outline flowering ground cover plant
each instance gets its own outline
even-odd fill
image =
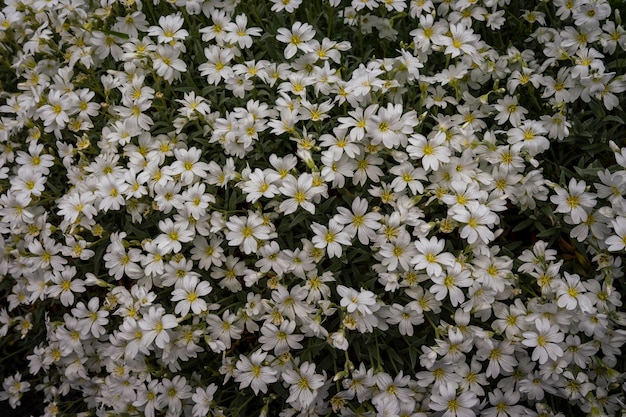
[[[623,135],[626,43],[619,1],[419,0],[124,1],[106,0],[5,0],[0,16],[0,295],[1,399],[14,409],[29,395],[40,393],[43,405],[34,415],[57,416],[355,416],[617,416],[625,409],[626,314],[622,307],[626,240],[626,142]]]

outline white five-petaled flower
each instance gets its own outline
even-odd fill
[[[270,169],[262,170],[258,168],[251,172],[248,179],[243,184],[242,190],[246,195],[246,201],[254,203],[262,197],[271,198],[278,194],[279,190],[275,182],[277,182],[280,178],[279,174]]]
[[[288,13],[292,13],[299,7],[303,0],[272,0],[272,5],[271,10],[275,12],[285,11]]]
[[[50,281],[54,284],[48,287],[48,295],[52,297],[59,297],[63,306],[71,306],[74,302],[74,293],[85,292],[86,289],[83,280],[74,277],[76,274],[76,268],[73,266],[65,266],[61,272],[55,270]]]
[[[429,239],[424,238],[420,238],[419,241],[415,241],[414,245],[419,253],[410,260],[416,270],[425,269],[429,276],[441,275],[443,270],[442,266],[453,266],[455,263],[455,256],[448,252],[443,252],[445,244],[445,240],[439,240],[434,236]]]
[[[585,191],[586,185],[585,181],[576,181],[573,177],[569,183],[568,190],[559,187],[555,190],[557,194],[552,196],[550,200],[557,205],[555,212],[569,214],[576,225],[587,220],[588,215],[588,211],[596,205],[596,195]]]
[[[225,41],[232,43],[237,43],[240,48],[250,48],[253,44],[252,36],[261,36],[262,30],[256,27],[247,28],[247,18],[245,14],[236,15],[235,22],[230,22],[225,25],[224,29],[226,32]]]
[[[407,187],[411,190],[411,195],[417,195],[423,193],[424,187],[420,180],[426,181],[426,173],[424,169],[420,167],[415,168],[411,162],[405,162],[391,168],[389,173],[396,175],[391,184],[391,186],[395,192],[403,192]]]
[[[192,411],[192,417],[203,417],[209,414],[210,409],[214,394],[216,393],[218,388],[216,384],[212,383],[205,388],[200,387],[196,388],[196,392],[191,397],[194,403]]]
[[[471,409],[479,403],[479,401],[475,393],[470,391],[466,391],[459,393],[454,389],[444,384],[439,387],[439,394],[433,393],[431,396],[429,406],[431,409],[439,412],[443,412],[442,416],[447,417],[475,417],[476,413]]]
[[[586,294],[587,290],[581,281],[579,274],[570,274],[564,270],[564,276],[565,280],[558,281],[557,296],[557,305],[568,310],[575,310],[578,306],[583,314],[593,313],[595,309],[591,300]]]
[[[137,322],[142,331],[142,345],[148,347],[154,342],[156,346],[162,349],[170,342],[170,336],[167,330],[175,328],[178,324],[175,316],[171,314],[165,314],[165,309],[160,306],[151,306],[146,314]]]
[[[497,215],[490,210],[487,206],[476,201],[471,201],[464,207],[459,207],[453,215],[453,219],[465,224],[460,231],[461,238],[466,239],[468,243],[472,244],[480,240],[481,242],[486,244],[495,239],[495,234],[488,228],[497,223],[499,219]]]
[[[383,258],[381,263],[386,266],[388,271],[393,272],[397,270],[408,271],[410,268],[410,262],[416,253],[417,252],[412,243],[411,236],[407,232],[399,233],[397,237],[393,238],[388,242],[381,243],[379,254]]]
[[[462,23],[452,24],[449,27],[449,36],[439,35],[433,37],[433,41],[435,41],[446,47],[445,52],[446,54],[450,54],[451,57],[456,57],[462,54],[470,55],[473,58],[479,57],[478,51],[475,45],[479,38],[479,36],[475,34],[471,28],[466,27],[466,25]]]
[[[408,139],[409,145],[405,148],[411,158],[420,158],[423,168],[427,171],[436,171],[439,167],[439,163],[446,163],[450,161],[451,150],[445,145],[446,137],[445,133],[441,132],[437,132],[433,137],[427,139],[427,138],[420,134],[413,134]]]
[[[260,336],[258,340],[262,345],[262,349],[265,351],[269,351],[273,349],[275,354],[278,355],[287,352],[291,349],[302,349],[302,345],[298,343],[304,339],[303,335],[294,333],[296,326],[296,322],[291,320],[283,320],[278,327],[269,321],[264,323],[261,329],[262,336]]]
[[[614,235],[607,237],[606,243],[609,251],[620,251],[626,249],[626,217],[621,217],[621,216],[611,221],[614,231]]]
[[[376,236],[375,230],[379,229],[380,225],[379,221],[382,217],[380,213],[374,212],[367,212],[368,208],[368,203],[367,199],[356,196],[351,205],[352,212],[344,207],[337,207],[337,213],[333,218],[337,223],[345,225],[344,231],[348,233],[352,237],[356,234],[360,242],[365,245],[369,244],[370,240],[374,240]]]
[[[167,81],[171,83],[180,77],[180,73],[185,72],[187,68],[187,64],[183,60],[179,58],[180,52],[168,43],[167,45],[158,45],[153,58],[153,67],[155,71]]]
[[[522,345],[534,348],[531,359],[542,364],[546,363],[550,359],[556,361],[559,357],[563,356],[564,352],[560,344],[564,339],[564,335],[557,325],[552,325],[547,318],[542,317],[535,320],[535,330],[530,330],[523,333],[524,340],[522,340]]]
[[[403,306],[399,304],[395,303],[392,305],[388,313],[387,323],[392,324],[398,324],[398,328],[401,335],[413,336],[414,332],[413,326],[423,323],[424,319],[422,312],[417,310],[414,304],[416,302],[412,302]]]
[[[177,287],[172,293],[172,301],[176,301],[175,313],[176,313],[183,317],[187,315],[189,310],[198,315],[207,310],[207,303],[202,297],[209,294],[212,290],[210,283],[206,281],[200,281],[196,275],[190,275],[181,280]]]
[[[48,132],[63,129],[69,121],[71,103],[67,94],[62,94],[61,91],[54,89],[48,95],[47,103],[39,108],[39,116]]]
[[[170,218],[166,218],[166,219],[159,221],[159,228],[162,233],[154,240],[155,244],[161,248],[164,253],[179,252],[182,248],[182,243],[191,242],[195,236],[195,232],[189,229],[186,225],[181,222],[174,223]]]
[[[471,287],[474,282],[468,269],[462,267],[459,263],[455,262],[453,266],[446,269],[446,272],[430,276],[433,283],[429,290],[434,295],[435,299],[440,301],[445,299],[449,295],[451,305],[455,307],[463,303],[465,299],[464,291],[461,288]]]
[[[265,220],[256,213],[250,213],[249,217],[239,216],[231,216],[226,223],[228,230],[226,237],[230,246],[241,246],[244,252],[248,254],[256,252],[258,245],[258,241],[264,241],[270,239],[271,228],[265,224]]]
[[[282,374],[282,378],[289,386],[290,395],[286,401],[298,410],[304,410],[313,402],[319,388],[323,387],[325,380],[325,376],[320,374],[315,374],[315,364],[307,362],[303,362],[297,370],[291,369],[285,370]]]
[[[80,320],[78,322],[82,330],[80,331],[85,335],[90,334],[97,338],[106,333],[105,326],[109,321],[107,318],[109,311],[101,310],[99,304],[99,299],[96,297],[92,297],[87,306],[82,302],[77,303],[76,307],[72,309],[72,315]]]
[[[169,43],[175,41],[182,41],[190,34],[186,29],[182,29],[184,22],[184,20],[180,13],[164,16],[159,17],[159,26],[152,26],[148,28],[148,36],[157,36],[157,42],[163,44]]]
[[[257,396],[260,390],[263,394],[267,393],[267,385],[277,381],[277,370],[270,366],[262,365],[267,356],[267,352],[258,350],[252,354],[250,358],[244,355],[240,355],[239,359],[236,364],[236,368],[234,372],[234,377],[235,381],[240,383],[240,389],[250,386]]]
[[[20,372],[17,372],[13,375],[9,376],[4,379],[2,387],[3,389],[0,393],[0,401],[9,400],[9,405],[13,408],[19,407],[21,403],[20,401],[22,394],[30,390],[31,383],[24,381],[20,380],[22,376]]]
[[[180,415],[182,411],[183,405],[182,400],[192,397],[191,386],[187,384],[186,378],[180,375],[176,375],[172,379],[164,378],[159,388],[159,394],[157,397],[157,406],[161,409],[166,409],[173,415]]]
[[[312,52],[313,49],[307,42],[311,40],[315,36],[315,32],[312,26],[307,23],[295,22],[291,29],[283,28],[279,28],[276,38],[279,41],[287,44],[284,53],[285,58],[288,59],[292,58],[296,53],[298,49],[304,52]]]
[[[317,190],[322,187],[317,187],[313,186],[313,176],[308,173],[303,173],[296,178],[292,175],[288,175],[283,181],[283,183],[279,190],[285,196],[290,197],[282,202],[279,207],[279,211],[288,214],[295,212],[299,206],[312,214],[315,214],[315,206],[310,200],[317,194]]]
[[[196,96],[196,92],[192,91],[188,93],[184,93],[183,99],[178,99],[175,101],[183,105],[183,107],[178,109],[179,112],[189,119],[192,115],[196,112],[203,115],[207,115],[210,111],[210,105],[204,97],[200,96]]]
[[[312,239],[314,246],[321,249],[325,248],[329,257],[340,257],[342,253],[342,245],[351,245],[351,240],[347,232],[343,231],[344,227],[335,220],[331,219],[327,227],[315,222],[312,223],[311,228],[315,235]]]
[[[192,183],[196,177],[205,178],[210,168],[209,164],[199,161],[202,154],[201,150],[194,147],[187,149],[174,149],[174,153],[176,160],[169,166],[162,169],[163,174],[173,176],[180,175],[180,180],[183,185],[188,185]]]
[[[376,306],[376,295],[371,291],[361,288],[361,292],[356,290],[342,285],[337,285],[337,292],[342,298],[339,304],[343,307],[346,307],[347,312],[350,313],[357,311],[361,314],[366,315],[370,315],[377,310]]]
[[[526,150],[532,157],[547,150],[550,146],[550,142],[544,135],[548,133],[548,131],[541,122],[532,120],[524,120],[516,127],[507,131],[508,139],[508,143],[512,145],[516,148]]]

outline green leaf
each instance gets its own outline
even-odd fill
[[[309,217],[310,217],[310,213],[303,211],[299,211],[295,216],[291,222],[289,223],[288,230],[291,230],[296,226],[301,223]]]
[[[560,232],[559,230],[552,228],[548,229],[545,229],[537,234],[537,237],[550,237],[556,235],[554,234],[558,235]]]
[[[524,229],[536,222],[536,219],[530,218],[527,219],[517,224],[512,230],[514,232],[516,232]]]
[[[415,369],[417,362],[417,356],[418,350],[416,346],[410,346],[409,349],[409,357],[412,370],[413,369]]]
[[[617,116],[613,115],[608,115],[603,118],[603,122],[615,122],[619,124],[625,124],[624,120],[621,118]]]
[[[390,348],[387,346],[381,344],[381,350],[382,350],[395,362],[399,365],[401,366],[404,364],[404,360],[399,354],[397,350],[398,349]]]

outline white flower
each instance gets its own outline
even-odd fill
[[[162,349],[165,348],[166,343],[169,343],[170,337],[168,330],[177,327],[178,323],[175,316],[171,314],[165,314],[165,309],[160,306],[151,306],[146,314],[139,320],[138,325],[143,331],[141,344],[148,347],[154,342],[156,346]]]
[[[404,127],[402,110],[402,105],[398,104],[396,105],[388,104],[387,108],[379,107],[378,112],[367,119],[366,124],[366,130],[367,134],[371,139],[371,144],[376,145],[383,144],[387,149],[395,148],[406,141],[406,136],[402,131]]]
[[[77,303],[76,307],[72,309],[72,315],[79,319],[79,324],[83,331],[83,335],[90,333],[96,338],[97,338],[106,333],[105,326],[109,321],[107,318],[110,312],[99,309],[99,299],[96,297],[92,297],[87,306],[82,302]]]
[[[260,28],[252,27],[254,28],[247,28],[247,18],[245,14],[236,15],[235,22],[230,22],[225,25],[224,29],[226,32],[225,41],[238,44],[240,48],[249,48],[252,46],[253,42],[252,36],[260,36],[262,31]]]
[[[214,384],[210,384],[205,388],[200,387],[196,388],[196,392],[191,397],[194,403],[192,411],[192,417],[204,417],[209,414],[209,410],[210,410],[214,395],[217,391],[218,387]]]
[[[50,169],[54,164],[55,158],[51,155],[42,152],[44,151],[44,147],[43,143],[32,141],[28,147],[28,152],[18,150],[15,158],[15,162],[22,169],[28,169],[39,172],[46,176],[50,173]]]
[[[28,251],[31,255],[35,255],[30,258],[30,265],[33,269],[38,268],[44,269],[51,266],[54,271],[61,271],[64,269],[64,265],[67,264],[67,260],[59,254],[62,248],[62,245],[51,238],[43,236],[43,243],[37,239],[32,240],[28,245]]]
[[[188,385],[185,377],[180,375],[175,375],[172,380],[164,377],[159,388],[159,394],[157,397],[157,407],[161,409],[167,409],[167,411],[173,415],[180,415],[183,405],[182,400],[192,397],[191,387]]]
[[[430,287],[429,291],[434,295],[436,300],[443,301],[449,294],[450,303],[455,307],[463,303],[465,299],[464,291],[461,288],[471,287],[475,281],[469,276],[471,275],[470,271],[464,268],[459,263],[454,263],[453,267],[448,267],[445,273],[440,273],[433,275],[429,275],[434,284]]]
[[[199,278],[194,275],[184,277],[178,285],[177,283],[178,288],[173,291],[171,301],[178,301],[174,312],[183,317],[187,315],[190,309],[192,310],[194,314],[198,315],[207,310],[207,303],[202,297],[209,294],[212,290],[210,283],[206,281],[199,282]]]
[[[455,256],[448,252],[443,252],[445,244],[445,240],[438,240],[434,235],[430,240],[421,237],[414,244],[418,252],[411,260],[411,263],[416,270],[426,269],[427,274],[432,277],[433,276],[442,274],[443,270],[442,266],[453,266],[455,263]]]
[[[575,310],[577,306],[584,314],[595,312],[595,309],[591,300],[586,294],[587,290],[582,284],[579,274],[570,274],[564,270],[565,281],[562,280],[558,282],[557,295],[557,305],[568,310]]]
[[[484,410],[482,415],[486,417],[505,417],[509,416],[513,417],[523,415],[526,409],[521,405],[516,405],[520,400],[520,395],[518,391],[514,390],[509,390],[505,392],[497,388],[492,392],[488,393],[489,401],[493,407]]]
[[[109,275],[119,280],[125,275],[131,278],[136,279],[140,278],[143,274],[142,268],[138,265],[141,259],[141,251],[136,248],[130,248],[127,252],[120,238],[118,239],[111,236],[111,244],[107,247],[107,251],[104,255],[105,265],[109,270]]]
[[[414,332],[413,326],[420,324],[424,322],[424,318],[422,313],[417,311],[412,303],[403,306],[394,302],[387,314],[387,324],[398,324],[398,328],[401,335],[408,336],[413,336]]]
[[[0,401],[9,400],[9,405],[14,409],[21,405],[20,399],[24,393],[30,390],[30,382],[21,381],[21,374],[22,373],[18,372],[13,375],[6,377],[3,381],[3,389],[0,393]]]
[[[454,58],[462,54],[470,55],[473,59],[479,57],[478,51],[474,45],[480,38],[472,30],[461,23],[456,24],[451,24],[449,27],[450,36],[437,35],[439,36],[434,37],[433,42],[436,42],[446,47],[444,52]]]
[[[426,181],[426,173],[424,169],[420,167],[414,167],[412,162],[405,162],[391,168],[389,172],[396,175],[391,184],[391,186],[395,192],[401,192],[405,190],[407,186],[411,191],[411,195],[418,195],[424,192],[424,187],[420,180]]]
[[[451,218],[465,224],[460,232],[461,238],[466,239],[470,245],[480,240],[483,243],[488,243],[495,238],[494,234],[489,228],[498,222],[499,218],[496,214],[490,211],[488,207],[476,201],[470,201],[467,206],[458,208]]]
[[[259,343],[262,343],[262,349],[268,352],[273,349],[276,355],[280,355],[292,349],[302,349],[303,346],[299,342],[303,340],[305,336],[298,334],[294,334],[297,322],[288,320],[283,320],[279,327],[270,322],[265,322],[261,328],[262,336],[259,337]]]
[[[369,178],[373,183],[378,183],[380,179],[384,174],[379,165],[383,164],[384,160],[374,154],[364,153],[364,152],[356,158],[356,170],[353,176],[353,184],[355,185],[359,184],[363,187]]]
[[[366,315],[372,315],[377,309],[376,296],[373,292],[361,288],[360,292],[354,289],[341,285],[337,285],[337,292],[342,298],[340,302],[342,307],[346,307],[346,312],[351,313],[357,311],[361,314]]]
[[[346,352],[349,346],[349,343],[346,337],[344,330],[340,330],[332,333],[328,336],[329,338],[329,342],[334,348],[342,350]]]
[[[287,176],[284,180],[282,185],[279,189],[282,194],[290,198],[287,199],[282,202],[279,207],[279,211],[288,214],[295,212],[299,206],[312,214],[315,214],[315,205],[310,201],[317,193],[317,187],[313,187],[313,178],[311,174],[307,173],[302,173],[297,179],[292,175]]]
[[[289,263],[285,254],[285,253],[280,250],[280,247],[277,242],[273,241],[259,248],[257,253],[260,258],[254,265],[259,268],[260,272],[266,273],[271,269],[278,274],[281,275],[289,268]]]
[[[507,95],[503,98],[498,100],[494,107],[499,112],[494,119],[501,125],[508,121],[510,122],[513,127],[518,126],[528,112],[524,107],[519,106],[517,98],[518,97]]]
[[[276,40],[287,44],[284,53],[285,58],[288,59],[292,58],[296,53],[298,49],[304,52],[313,52],[313,49],[307,42],[311,40],[315,36],[315,32],[312,26],[307,23],[295,22],[291,29],[283,28],[278,28],[278,35],[276,36]]]
[[[414,404],[414,391],[407,386],[411,379],[410,375],[404,375],[402,370],[393,378],[388,373],[384,372],[376,374],[375,382],[379,391],[372,400],[372,403],[380,410],[381,408],[398,409],[401,404]]]
[[[385,242],[381,244],[378,254],[383,258],[381,262],[390,272],[396,271],[399,265],[401,267],[401,271],[408,271],[410,268],[410,263],[416,253],[416,250],[410,236],[407,232],[399,234],[396,238],[392,238],[389,242]]]
[[[280,176],[275,171],[268,169],[263,170],[256,168],[249,176],[248,180],[244,182],[242,189],[246,196],[246,201],[254,203],[262,197],[268,198],[272,198],[280,192],[275,182],[279,180]]]
[[[81,293],[87,291],[83,280],[76,278],[74,278],[76,274],[76,268],[72,266],[65,266],[61,272],[55,270],[52,276],[53,285],[48,287],[48,294],[52,297],[59,297],[63,306],[71,306],[74,302],[74,293]]]
[[[305,301],[308,295],[308,290],[298,284],[294,286],[289,290],[283,285],[278,285],[278,287],[272,291],[271,297],[274,302],[274,305],[282,315],[286,316],[291,320],[295,320],[298,318],[305,318],[315,310]]]
[[[250,213],[249,217],[237,216],[231,216],[226,224],[228,231],[225,236],[230,246],[241,246],[244,252],[248,254],[256,252],[258,247],[258,241],[264,241],[269,240],[271,231],[270,227],[264,224],[264,219],[256,213]]]
[[[409,144],[405,149],[411,158],[420,159],[423,167],[426,171],[436,171],[439,167],[439,163],[448,163],[450,159],[451,151],[445,144],[446,140],[446,135],[442,132],[437,132],[435,135],[428,139],[422,135],[418,134],[411,135],[408,140]]]
[[[585,180],[577,181],[573,178],[569,181],[568,191],[560,187],[556,188],[557,195],[553,195],[550,199],[553,203],[558,205],[554,211],[558,213],[566,213],[570,215],[574,224],[578,224],[587,220],[588,215],[587,210],[592,208],[596,205],[595,194],[591,193],[585,191],[586,185]]]
[[[311,229],[315,234],[312,241],[316,248],[325,249],[329,257],[340,257],[342,253],[342,245],[348,246],[351,245],[351,240],[347,232],[343,231],[344,227],[333,219],[330,219],[328,227],[327,227],[315,222],[310,225]]]
[[[433,393],[430,398],[429,406],[431,409],[442,413],[442,417],[475,417],[476,415],[472,408],[477,405],[479,401],[474,392],[468,391],[462,392],[457,394],[456,389],[451,389],[446,385],[442,385],[439,389],[439,394]]]
[[[214,314],[208,315],[206,320],[209,325],[210,336],[215,339],[221,341],[226,349],[230,349],[233,339],[240,339],[243,329],[238,323],[235,323],[237,316],[229,311],[227,310],[223,313],[222,318]]]
[[[182,29],[184,24],[184,20],[180,13],[176,13],[168,16],[161,16],[159,19],[159,26],[152,26],[148,28],[148,36],[157,36],[157,42],[163,44],[171,43],[173,41],[183,41],[189,34],[188,30]]]
[[[177,99],[176,102],[180,103],[184,106],[177,110],[186,117],[189,118],[193,116],[195,112],[202,115],[207,115],[210,111],[210,105],[204,97],[200,96],[196,96],[196,92],[192,91],[188,93],[184,93],[183,99]]]
[[[54,89],[49,92],[47,103],[39,108],[39,118],[43,121],[46,132],[59,132],[58,136],[60,136],[60,130],[64,128],[69,121],[71,102],[69,96],[56,89]]]
[[[171,83],[176,79],[180,79],[180,73],[187,71],[187,64],[181,59],[179,57],[180,52],[175,48],[168,44],[166,45],[158,45],[153,58],[153,67],[155,71],[167,81]]]
[[[223,248],[220,246],[223,241],[224,240],[216,236],[212,237],[209,243],[203,236],[197,236],[193,242],[194,247],[190,250],[192,254],[191,259],[198,261],[198,266],[203,269],[208,270],[212,265],[221,266],[226,259]]]
[[[365,245],[369,244],[370,240],[373,240],[377,237],[375,231],[379,229],[380,225],[379,221],[382,217],[378,212],[367,212],[368,207],[368,203],[367,199],[356,196],[352,202],[351,210],[341,206],[336,209],[338,213],[333,218],[337,223],[345,225],[344,231],[351,236],[357,235],[360,242]]]
[[[522,345],[530,347],[534,347],[532,355],[532,360],[537,361],[541,364],[545,363],[550,359],[554,361],[563,356],[564,352],[560,344],[564,340],[564,336],[557,325],[552,325],[548,319],[542,317],[535,320],[535,330],[530,330],[523,333],[524,340],[522,340]]]
[[[288,13],[292,13],[299,7],[303,0],[272,0],[272,5],[271,10],[275,12],[285,11]]]
[[[234,376],[235,381],[240,383],[240,389],[250,386],[257,396],[260,390],[263,394],[267,393],[267,385],[278,381],[277,370],[269,366],[263,366],[262,364],[268,353],[261,350],[258,350],[252,354],[250,358],[244,355],[240,355],[235,367]]]
[[[299,410],[303,410],[310,406],[314,400],[319,388],[323,387],[325,380],[325,376],[320,374],[315,374],[315,364],[304,362],[298,370],[288,369],[282,373],[282,379],[288,384],[290,394],[287,400],[293,407]]]
[[[185,227],[185,225],[179,222],[175,223],[169,218],[159,221],[159,228],[162,232],[153,242],[160,247],[165,253],[175,252],[180,252],[182,248],[182,244],[193,240],[195,232]]]
[[[226,79],[232,77],[234,73],[229,64],[234,57],[234,54],[232,50],[227,48],[222,48],[217,45],[210,45],[210,47],[204,49],[204,54],[208,61],[198,66],[201,75],[206,76],[209,84],[217,85],[222,79]]]
[[[48,179],[39,172],[30,170],[29,168],[20,167],[17,176],[12,179],[11,186],[11,190],[17,195],[23,195],[28,197],[32,196],[39,197],[45,189],[45,184]]]
[[[608,251],[623,251],[626,247],[626,217],[621,216],[611,221],[612,226],[615,234],[608,237],[605,242],[608,246]]]
[[[516,127],[507,131],[508,139],[508,143],[527,151],[532,157],[547,150],[550,146],[550,142],[544,135],[548,132],[541,122],[530,120],[523,121]]]

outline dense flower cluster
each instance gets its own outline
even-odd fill
[[[0,398],[17,407],[24,393],[35,389],[45,395],[45,417],[81,411],[97,416],[320,415],[487,417],[565,415],[564,404],[589,416],[613,416],[624,409],[626,318],[621,299],[626,231],[626,144],[593,131],[593,119],[620,127],[625,121],[605,112],[619,110],[626,82],[622,74],[626,35],[608,0],[521,2],[513,0],[396,0],[262,1],[6,0],[0,15],[1,90],[0,155],[0,277],[0,336],[30,347],[24,356],[28,369],[5,376]],[[592,162],[577,153],[582,149],[594,154]]]

